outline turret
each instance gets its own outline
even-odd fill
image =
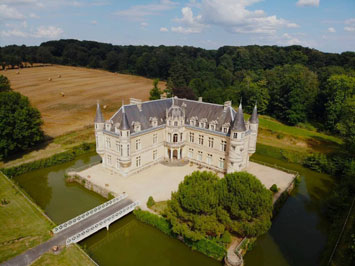
[[[104,141],[103,132],[104,128],[105,120],[101,111],[99,102],[97,102],[97,106],[95,120],[94,119],[95,127],[96,145],[96,150],[99,154],[103,152],[104,148]]]
[[[256,145],[258,132],[258,127],[259,123],[257,111],[257,105],[255,104],[252,114],[249,120],[250,135],[249,138],[249,145],[248,149],[249,155],[250,156],[254,153],[256,149]]]
[[[229,160],[227,168],[228,173],[239,171],[247,166],[247,140],[246,131],[247,131],[246,127],[242,108],[242,104],[240,103],[237,114],[235,116],[231,128],[230,132],[229,155]]]
[[[122,120],[120,126],[120,159],[120,163],[123,173],[126,173],[126,168],[128,172],[127,166],[128,167],[129,167],[131,163],[131,158],[130,153],[131,155],[130,138],[130,128],[126,113],[125,112],[125,108],[123,104],[122,106]]]

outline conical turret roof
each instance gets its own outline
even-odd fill
[[[104,123],[105,121],[105,120],[101,111],[99,102],[97,102],[97,107],[96,114],[94,122],[97,123]]]
[[[232,130],[239,132],[240,132],[246,131],[246,128],[244,118],[242,107],[242,104],[240,103],[237,114],[236,115],[234,119],[233,124]]]
[[[122,107],[122,121],[120,129],[123,130],[128,130],[130,129],[129,124],[125,111],[124,104]]]
[[[257,124],[259,122],[258,118],[257,109],[257,105],[255,104],[252,114],[249,120],[251,122],[249,123]]]

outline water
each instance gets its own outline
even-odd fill
[[[111,225],[109,231],[102,230],[81,242],[80,243],[95,261],[104,266],[109,265],[152,265],[156,266],[163,265],[175,266],[188,265],[199,265],[214,266],[221,265],[221,263],[205,256],[199,252],[193,251],[181,242],[175,239],[171,238],[152,227],[138,221],[133,214],[130,214]],[[90,191],[75,183],[71,184],[66,184],[64,180],[64,174],[66,169],[92,163],[100,159],[96,154],[88,154],[78,158],[73,162],[34,171],[14,178],[18,183],[34,200],[54,222],[58,224],[68,220],[104,202],[104,198]]]
[[[274,266],[299,265],[317,265],[322,251],[325,245],[327,238],[327,227],[329,226],[321,214],[323,201],[333,184],[333,179],[327,175],[314,172],[295,164],[285,162],[268,157],[264,157],[256,154],[253,158],[270,163],[275,163],[286,168],[295,170],[299,172],[301,176],[301,182],[288,199],[276,217],[273,219],[272,226],[268,233],[258,239],[252,251],[248,252],[244,258],[246,266],[257,266],[270,265]]]
[[[288,163],[265,156],[254,154],[255,159],[272,163],[276,163],[286,168],[294,169],[301,174],[302,180],[298,187],[293,192],[276,217],[269,232],[257,240],[254,249],[245,256],[245,266],[268,265],[276,266],[293,265],[317,265],[318,259],[326,241],[326,230],[328,225],[321,215],[322,202],[331,187],[333,182],[332,178],[326,175],[313,172],[298,165]],[[88,238],[80,243],[95,261],[102,265],[169,265],[173,266],[188,265],[221,265],[221,263],[192,250],[178,240],[170,238],[156,229],[140,222],[131,214],[111,225],[109,231],[103,230]],[[45,211],[50,218],[58,224],[67,220],[105,201],[105,199],[83,188],[77,184],[65,184],[64,179],[64,170],[73,167],[77,167],[94,162],[100,158],[94,154],[87,154],[72,162],[44,169],[37,170],[15,178],[16,180]]]

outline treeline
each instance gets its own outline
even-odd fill
[[[21,62],[39,63],[51,63],[104,69],[115,72],[127,73],[166,80],[168,88],[176,96],[195,99],[201,95],[208,102],[222,103],[227,100],[231,100],[236,104],[242,98],[245,109],[249,112],[257,100],[260,112],[274,117],[289,124],[294,125],[310,121],[322,130],[330,132],[347,134],[344,130],[344,125],[338,125],[339,121],[346,119],[341,115],[350,108],[353,100],[355,87],[355,52],[333,53],[325,53],[312,49],[296,46],[281,47],[275,46],[226,46],[213,50],[184,46],[161,46],[157,47],[149,46],[121,46],[89,41],[65,40],[46,42],[37,47],[15,46],[7,46],[0,49],[0,61],[3,67],[7,66],[21,66]]]

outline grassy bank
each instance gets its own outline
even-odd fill
[[[28,249],[33,247],[47,240],[51,237],[50,231],[53,226],[34,205],[29,202],[19,191],[14,184],[1,173],[0,174],[0,198],[2,202],[0,206],[1,215],[0,216],[0,263],[23,252]]]

